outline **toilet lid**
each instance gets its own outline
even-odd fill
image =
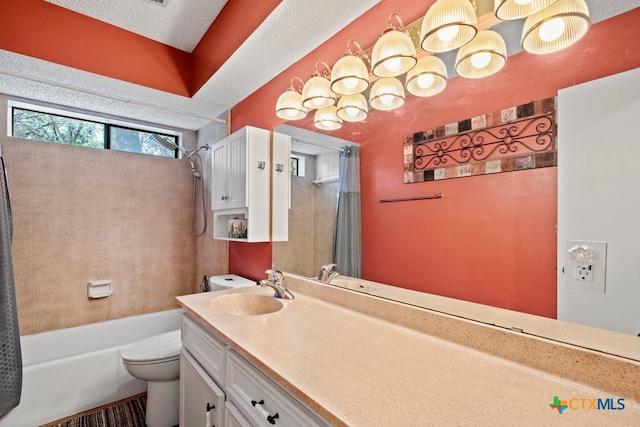
[[[178,357],[182,346],[181,341],[181,332],[180,329],[147,338],[123,350],[122,355],[123,360],[131,362],[145,362]]]

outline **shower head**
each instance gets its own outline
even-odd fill
[[[167,138],[163,136],[153,133],[151,135],[154,140],[163,147],[169,150],[173,151],[178,150],[185,154],[187,154],[185,149],[184,151],[184,149]]]
[[[190,163],[193,176],[200,179],[200,173],[196,171],[195,166],[191,158],[192,153],[187,152],[185,149],[163,136],[159,135],[155,133],[152,133],[152,138],[160,145],[168,150],[174,151],[177,150],[181,151],[188,159]]]

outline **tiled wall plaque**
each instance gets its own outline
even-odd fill
[[[555,120],[555,98],[548,98],[476,117],[417,132],[405,139],[404,152],[404,183],[411,183],[523,170],[553,166],[557,166],[556,127]]]

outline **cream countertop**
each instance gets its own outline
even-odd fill
[[[297,299],[285,302],[285,307],[278,312],[257,316],[235,316],[215,311],[209,307],[211,299],[228,291],[196,294],[178,297],[180,304],[204,326],[250,360],[293,394],[333,424],[355,426],[482,425],[637,425],[640,418],[640,404],[628,397],[624,399],[625,409],[612,411],[580,410],[567,410],[561,415],[549,406],[556,395],[562,400],[578,399],[613,398],[615,405],[621,396],[604,392],[454,343],[302,293],[310,284],[294,290]],[[388,313],[410,311],[420,317],[424,310],[359,294],[314,284],[311,289],[320,289],[340,298],[369,298],[371,304],[383,304]],[[271,295],[271,290],[251,287],[239,291]],[[579,406],[581,400],[573,400],[573,407]]]

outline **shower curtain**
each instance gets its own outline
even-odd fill
[[[338,197],[337,217],[334,240],[334,261],[342,275],[361,278],[361,254],[362,250],[361,235],[361,214],[360,181],[359,148],[354,146],[345,146],[340,153],[339,168]]]
[[[12,221],[5,167],[0,146],[0,165],[2,169],[2,175],[0,179],[0,320],[0,418],[19,404],[22,390],[22,362],[15,293],[11,248],[12,236]]]

